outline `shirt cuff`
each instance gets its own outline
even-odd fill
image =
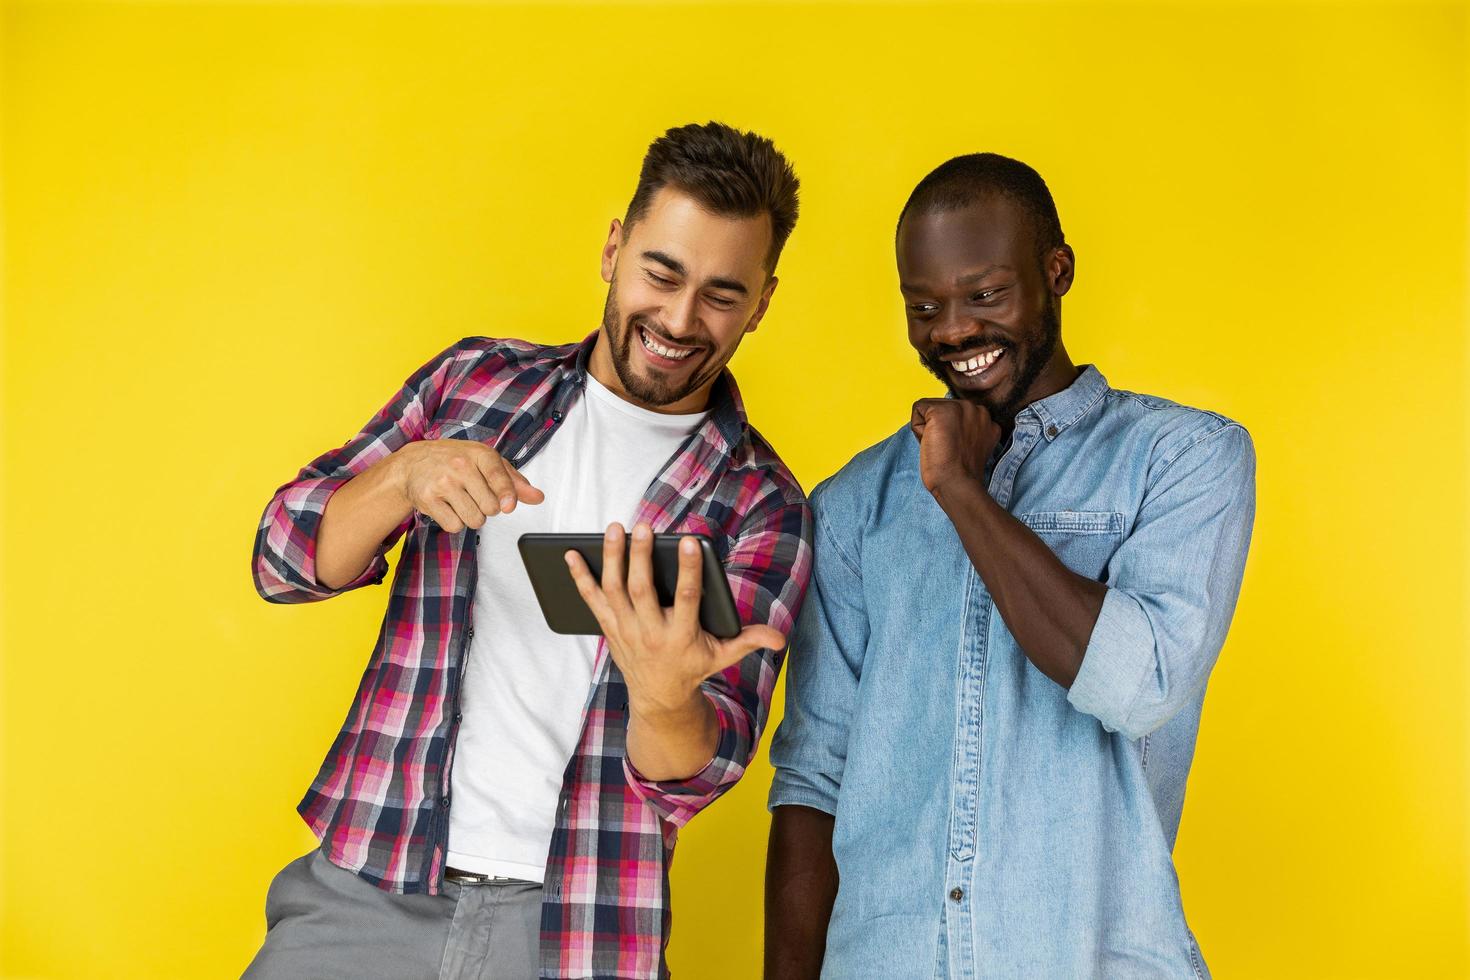
[[[625,776],[633,792],[651,806],[663,820],[681,828],[697,813],[711,802],[729,785],[734,783],[744,773],[743,756],[739,750],[741,741],[739,711],[726,697],[706,688],[702,691],[716,712],[718,731],[717,745],[712,758],[700,771],[686,778],[674,780],[650,780],[637,771],[625,753],[623,761]]]
[[[779,769],[773,781],[767,804],[767,810],[773,810],[777,807],[787,805],[802,805],[836,816],[837,798],[820,791],[800,780],[784,775]]]
[[[380,584],[387,572],[387,562],[381,549],[375,553],[365,569],[354,579],[336,588],[327,587],[317,578],[316,565],[317,538],[320,532],[320,524],[330,498],[353,477],[344,477],[324,477],[302,483],[285,501],[289,510],[294,503],[299,510],[306,510],[301,505],[307,501],[313,517],[309,535],[306,539],[301,565],[301,574],[309,584],[310,592],[323,597],[335,596],[368,584]]]
[[[1132,737],[1141,737],[1144,733],[1132,734],[1127,725],[1128,717],[1154,665],[1154,638],[1151,624],[1138,602],[1124,592],[1109,587],[1106,594],[1077,675],[1068,692],[1068,701],[1078,710],[1098,718],[1108,732],[1122,731]]]

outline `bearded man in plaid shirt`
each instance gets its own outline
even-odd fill
[[[651,144],[625,219],[613,221],[601,258],[608,294],[601,328],[579,343],[548,347],[520,341],[466,338],[420,368],[354,438],[310,463],[268,502],[254,545],[254,577],[260,595],[273,602],[314,602],[385,578],[387,549],[404,539],[381,633],[344,725],[298,809],[322,845],[277,874],[267,896],[267,935],[247,977],[664,978],[670,925],[668,871],[678,829],[739,779],[756,748],[811,566],[811,515],[797,480],[749,423],[727,361],[763,318],[777,283],[773,270],[797,217],[797,178],[768,139],[713,123],[672,129]],[[547,628],[514,545],[521,533],[606,529],[601,582],[573,555],[567,561],[605,636],[559,636]],[[701,534],[715,543],[745,628],[722,641],[698,628],[696,596],[662,609],[651,585],[652,533]],[[697,582],[699,554],[687,539],[680,550],[681,573]]]

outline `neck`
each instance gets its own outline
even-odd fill
[[[1079,369],[1074,365],[1064,347],[1059,342],[1053,355],[1031,386],[1022,402],[1020,408],[1051,396],[1065,389],[1075,382],[1080,373]]]

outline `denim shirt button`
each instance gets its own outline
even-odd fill
[[[963,888],[955,887],[950,891],[949,896],[950,899],[955,902],[959,902],[963,899],[964,893]]]
[[[1049,438],[1054,438],[1059,434],[1059,430],[1055,425],[1047,426],[1046,433]]]

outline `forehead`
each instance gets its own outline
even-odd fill
[[[1001,265],[1020,270],[1035,264],[1035,237],[1032,223],[1022,208],[1009,198],[1001,195],[990,195],[962,208],[909,215],[904,218],[897,237],[897,260],[901,277],[906,280],[929,279],[947,280],[978,267]]]
[[[708,275],[738,276],[744,281],[764,277],[764,265],[772,239],[771,217],[765,212],[749,217],[717,215],[707,210],[691,196],[676,188],[664,187],[655,194],[646,213],[627,228],[628,246],[635,255],[647,250],[662,251],[685,265],[692,277],[702,278]]]

